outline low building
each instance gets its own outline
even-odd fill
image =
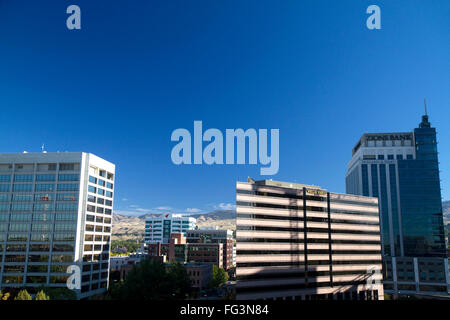
[[[200,244],[201,243],[205,244],[212,243],[219,243],[223,244],[223,269],[227,270],[233,267],[233,230],[223,230],[216,228],[211,228],[207,229],[186,230],[186,235],[187,243],[193,244],[196,243]]]
[[[116,282],[120,280],[124,280],[131,269],[135,265],[139,264],[142,260],[147,258],[147,254],[139,253],[127,255],[119,256],[114,256],[110,258],[110,280]]]
[[[191,281],[192,287],[197,290],[202,290],[207,288],[209,284],[213,277],[213,268],[211,264],[188,263],[184,265]]]
[[[153,257],[166,256],[168,262],[193,263],[208,264],[212,264],[223,269],[223,243],[187,243],[185,236],[181,233],[173,233],[169,243],[160,243],[148,244],[147,248],[149,257]]]
[[[137,253],[135,254],[125,255],[115,256],[111,256],[110,261],[110,271],[115,271],[120,270],[121,266],[131,264],[135,264],[139,263],[139,261],[147,257],[147,254],[141,253]]]

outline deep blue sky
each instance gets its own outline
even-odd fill
[[[278,175],[268,178],[318,185],[336,192],[345,192],[345,172],[352,148],[363,132],[409,131],[416,127],[423,112],[423,97],[427,98],[431,122],[438,130],[443,199],[450,198],[450,1],[379,0],[341,1],[310,0],[306,1],[199,1],[81,1],[46,1],[0,0],[0,152],[40,151],[41,144],[45,143],[47,151],[80,151],[91,152],[117,165],[115,207],[118,212],[136,214],[169,210],[179,212],[226,208],[235,201],[235,181],[245,181],[248,175],[260,180],[259,166],[175,166],[171,161],[171,132],[178,127],[193,130],[193,120],[202,120],[205,128],[257,128],[280,128],[280,169]],[[71,4],[80,5],[82,12],[82,31],[69,31],[66,27],[66,7]],[[380,5],[382,12],[382,30],[369,31],[366,27],[366,8],[371,4]]]

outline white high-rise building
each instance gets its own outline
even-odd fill
[[[108,286],[111,231],[115,169],[115,165],[92,154],[79,152],[49,153],[22,153],[0,154],[0,288],[6,291],[8,287],[24,287],[31,293],[41,287],[60,287],[67,288],[67,281],[70,275],[67,271],[69,266],[76,265],[72,269],[79,270],[81,279],[79,288],[73,289],[79,299],[107,291]]]
[[[166,214],[155,217],[147,218],[145,225],[145,243],[147,244],[160,242],[161,243],[168,243],[172,233],[184,233],[186,236],[186,231],[190,229],[195,229],[196,225],[196,219],[192,217],[179,214]]]

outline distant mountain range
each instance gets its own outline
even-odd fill
[[[138,216],[128,216],[117,214],[113,214],[112,238],[115,239],[125,240],[130,239],[143,239],[145,223],[145,219],[149,217],[156,217],[161,215],[155,214],[149,214]],[[206,227],[217,226],[221,229],[229,229],[236,230],[235,221],[236,214],[234,210],[218,210],[203,214],[191,214],[190,216],[197,218],[197,225],[200,227]]]

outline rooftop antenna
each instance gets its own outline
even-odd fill
[[[424,97],[424,105],[425,113],[422,117],[422,121],[419,125],[419,128],[430,128],[431,126],[430,122],[429,124],[427,109],[426,99]]]

